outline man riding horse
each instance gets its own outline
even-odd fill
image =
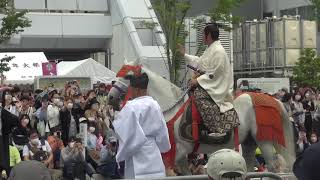
[[[232,68],[228,56],[219,40],[219,29],[217,24],[208,24],[204,29],[203,41],[208,47],[201,57],[185,54],[185,50],[182,46],[180,49],[180,53],[184,55],[189,65],[195,67],[204,74],[195,73],[190,81],[190,85],[194,90],[194,95],[196,104],[201,116],[203,123],[209,132],[209,136],[216,136],[220,137],[225,135],[239,125],[239,118],[233,106],[233,84],[234,82]]]

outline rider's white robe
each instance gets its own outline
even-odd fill
[[[170,150],[170,143],[168,133],[168,131],[165,120],[159,105],[151,96],[143,96],[127,102],[127,103],[120,112],[117,118],[113,123],[115,131],[119,139],[119,149],[116,158],[117,162],[125,161],[125,178],[129,179],[136,178],[165,177],[165,169],[161,154]]]
[[[232,70],[228,56],[225,51],[220,42],[221,41],[216,41],[210,45],[205,51],[201,57],[194,56],[185,54],[185,57],[190,65],[195,66],[202,70],[206,72],[205,74],[197,78],[199,85],[207,91],[210,96],[220,108],[220,112],[224,113],[225,112],[233,108],[233,85],[234,83]]]

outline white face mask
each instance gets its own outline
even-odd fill
[[[39,138],[35,138],[37,139],[32,139],[30,140],[31,144],[36,145],[40,144],[39,143]]]
[[[300,95],[296,95],[295,98],[298,102],[301,98],[301,96]]]
[[[93,104],[92,107],[92,109],[98,111],[99,109],[99,105],[97,104]]]
[[[69,147],[73,148],[75,144],[75,142],[70,142],[69,145]]]
[[[95,118],[93,117],[89,117],[88,120],[91,121],[95,121]]]
[[[95,131],[95,127],[89,127],[89,132],[92,133]]]
[[[59,104],[60,100],[59,98],[54,98],[53,101],[54,104],[57,105]]]
[[[67,107],[68,109],[72,109],[73,107],[73,103],[68,103]]]

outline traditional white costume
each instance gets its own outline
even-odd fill
[[[150,96],[143,96],[127,102],[127,103],[119,113],[116,120],[113,123],[114,128],[119,140],[119,149],[116,158],[117,162],[125,161],[125,178],[129,179],[140,178],[165,177],[165,169],[161,154],[170,150],[170,144],[167,127],[162,112],[158,103]]]
[[[225,50],[219,41],[215,41],[207,48],[201,57],[194,56],[185,54],[185,57],[190,65],[194,66],[207,73],[197,78],[199,85],[209,94],[212,99],[219,107],[221,112],[223,113],[233,108],[233,85],[234,83],[233,74],[229,59]]]

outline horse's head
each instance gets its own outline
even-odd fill
[[[128,91],[130,85],[130,81],[125,78],[130,75],[140,75],[142,70],[142,66],[136,61],[128,63],[125,60],[125,63],[121,68],[117,74],[117,80],[113,85],[110,91],[109,90],[108,99],[109,105],[112,105],[115,110],[119,110],[121,100],[123,100]]]

